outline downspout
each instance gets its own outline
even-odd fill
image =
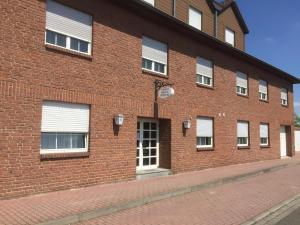
[[[176,17],[176,0],[173,0],[173,17]]]
[[[214,31],[215,33],[214,34],[215,38],[218,38],[218,10],[215,10],[215,20]]]

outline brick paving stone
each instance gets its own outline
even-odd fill
[[[146,197],[160,193],[174,190],[180,188],[206,183],[218,179],[237,175],[288,163],[300,162],[299,154],[298,156],[292,159],[257,162],[210,169],[194,172],[179,174],[173,176],[157,178],[140,181],[132,181],[106,185],[101,185],[79,189],[56,192],[43,194],[16,199],[4,200],[0,200],[0,224],[6,225],[7,224],[12,225],[33,224],[80,213],[111,206],[127,201]],[[212,195],[204,195],[202,200],[205,200]],[[221,197],[218,201],[222,201]]]
[[[224,185],[217,187],[199,191],[147,205],[127,210],[97,219],[79,223],[83,225],[100,225],[104,224],[115,225],[191,225],[238,225],[248,220],[285,200],[290,198],[300,193],[300,166],[296,166],[271,173]]]

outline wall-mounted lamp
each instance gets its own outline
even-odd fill
[[[191,119],[188,119],[184,121],[183,124],[185,129],[190,129],[192,124]]]
[[[123,114],[119,114],[115,116],[114,120],[116,125],[121,126],[123,125],[124,121],[124,115]]]

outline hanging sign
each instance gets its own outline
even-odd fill
[[[168,98],[174,95],[175,94],[175,90],[172,87],[168,86],[163,86],[165,87],[161,87],[158,91],[158,97],[164,99]]]

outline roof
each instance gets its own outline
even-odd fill
[[[171,29],[181,33],[188,37],[193,38],[210,47],[226,53],[238,59],[261,68],[285,80],[294,84],[300,83],[300,79],[290,74],[247,53],[231,46],[218,39],[190,26],[184,22],[140,0],[110,0],[109,2],[117,3],[123,7],[132,10],[137,14],[144,17],[148,18],[162,26],[165,26]]]
[[[242,29],[245,34],[248,34],[249,32],[249,30],[243,17],[236,2],[233,0],[225,0],[221,3],[219,3],[214,0],[209,0],[211,3],[208,4],[213,4],[216,10],[221,14],[227,10],[227,9],[231,7],[238,21],[238,22]]]

